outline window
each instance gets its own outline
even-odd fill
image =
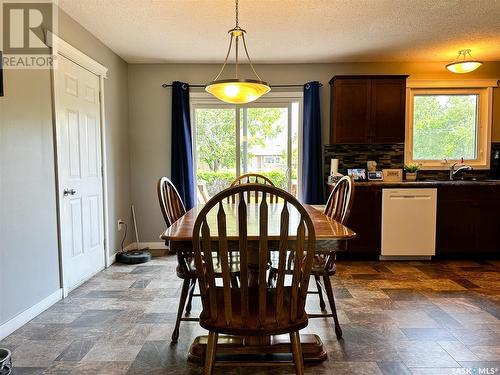
[[[484,87],[485,82],[478,81],[474,83],[463,81],[440,82],[408,80],[407,99],[407,124],[405,152],[405,163],[419,163],[423,169],[447,169],[453,163],[458,162],[463,158],[464,162],[478,169],[489,169],[492,101],[492,90],[490,86]]]
[[[225,104],[202,93],[191,93],[191,105],[193,124],[193,149],[195,165],[195,177],[200,198],[204,195],[212,196],[226,188],[237,176],[247,173],[258,173],[269,177],[275,185],[298,196],[300,168],[299,163],[299,130],[302,102],[302,93],[273,93],[252,103],[237,106]]]

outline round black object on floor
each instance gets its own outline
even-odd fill
[[[0,375],[7,375],[11,374],[12,366],[13,368],[12,361],[11,352],[7,349],[0,348]]]
[[[151,260],[151,255],[149,251],[141,250],[134,250],[136,251],[132,251],[120,253],[116,255],[116,261],[121,263],[130,264],[136,264],[145,263]]]

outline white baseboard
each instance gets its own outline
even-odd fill
[[[0,326],[0,341],[6,337],[40,314],[47,309],[62,299],[63,293],[62,287],[35,305],[29,308],[8,321]]]
[[[151,249],[158,250],[168,250],[168,247],[166,246],[164,241],[159,241],[157,242],[140,242],[139,244],[141,248],[148,247]]]
[[[138,249],[137,248],[137,243],[135,242],[133,242],[129,244],[124,248],[124,251],[129,251]]]
[[[131,243],[124,248],[125,251],[135,250],[139,248],[147,248],[145,247],[155,250],[168,250],[168,248],[163,241],[160,241],[156,242],[139,242],[138,246],[136,242]]]
[[[106,268],[110,267],[112,264],[116,262],[116,253],[112,253],[114,254],[108,255],[108,256]]]

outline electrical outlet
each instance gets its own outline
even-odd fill
[[[120,219],[118,219],[117,224],[117,230],[120,231],[121,231],[124,224],[125,224],[124,220]]]

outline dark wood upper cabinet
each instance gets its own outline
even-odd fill
[[[371,118],[370,127],[371,143],[393,143],[404,142],[405,136],[405,102],[406,78],[400,79],[371,79]]]
[[[404,142],[405,132],[405,107],[406,75],[390,76],[362,76],[334,76],[330,82],[331,88],[331,116],[330,139],[331,143],[361,143],[365,144],[378,143],[393,143]]]
[[[332,120],[335,125],[332,129],[335,139],[340,141],[336,143],[364,143],[366,139],[366,135],[369,129],[370,113],[370,106],[369,102],[371,85],[370,79],[343,79],[337,81],[332,88],[336,93],[332,92],[333,103],[331,107],[335,109],[331,114]]]

